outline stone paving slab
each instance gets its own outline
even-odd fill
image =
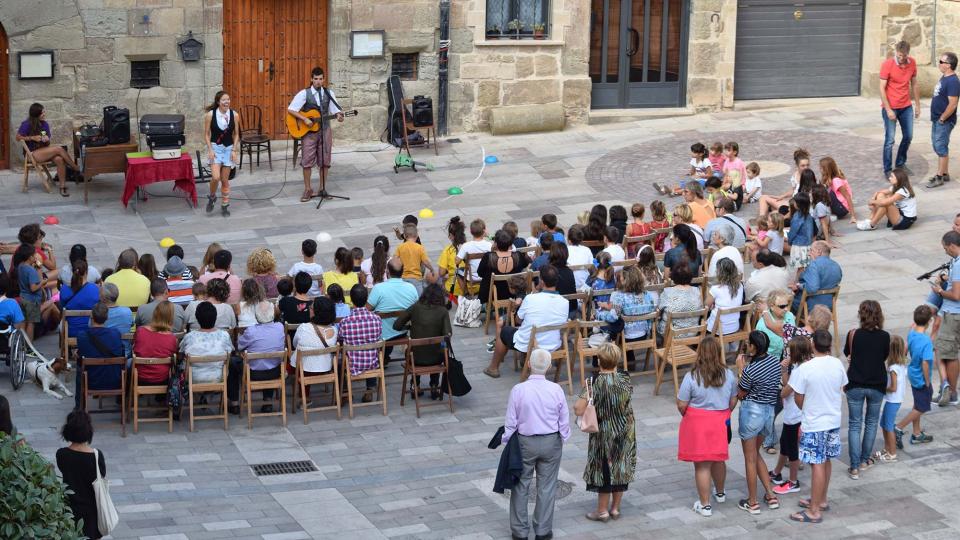
[[[302,188],[299,170],[289,162],[289,151],[277,151],[273,170],[241,171],[233,185],[233,216],[228,219],[189,208],[164,185],[150,186],[150,197],[135,212],[118,204],[121,176],[108,174],[93,181],[89,206],[76,193],[67,200],[37,191],[19,194],[19,173],[1,171],[0,238],[13,238],[20,226],[48,215],[59,215],[62,226],[44,227],[62,259],[75,241],[87,244],[91,263],[100,268],[112,265],[119,251],[129,246],[163,257],[157,241],[169,235],[183,245],[188,263],[197,264],[210,241],[218,241],[234,252],[235,269],[242,273],[250,250],[264,244],[272,248],[282,273],[297,259],[301,240],[327,231],[334,239],[320,244],[319,261],[329,267],[336,247],[360,245],[368,254],[374,234],[390,234],[403,215],[430,206],[436,217],[421,220],[420,237],[434,261],[447,241],[444,223],[453,215],[484,218],[491,233],[505,220],[515,220],[526,237],[529,221],[551,211],[567,226],[594,203],[627,205],[654,200],[651,181],[674,181],[686,167],[691,142],[739,141],[746,161],[762,161],[779,174],[763,175],[768,193],[784,190],[793,147],[803,144],[814,156],[833,155],[850,178],[858,210],[863,213],[868,196],[883,185],[878,164],[882,139],[874,99],[842,99],[832,108],[799,104],[786,110],[737,111],[587,127],[569,132],[498,137],[467,133],[458,144],[441,144],[441,155],[417,154],[437,170],[392,174],[393,149],[338,147],[328,189],[352,200],[325,202],[321,210],[296,201]],[[435,408],[416,418],[412,406],[399,407],[399,378],[388,379],[389,415],[362,408],[353,420],[315,413],[305,426],[301,415],[290,415],[285,429],[278,418],[258,418],[250,431],[244,419],[233,419],[227,434],[214,423],[201,423],[193,434],[181,422],[170,435],[161,424],[144,424],[139,434],[120,438],[117,416],[97,415],[95,445],[103,450],[121,523],[113,537],[162,539],[253,538],[268,540],[375,538],[480,540],[509,538],[506,497],[490,492],[499,455],[485,445],[502,420],[506,397],[517,376],[507,367],[497,381],[479,373],[489,360],[483,331],[457,328],[453,344],[474,387],[469,395],[455,400],[455,413]],[[814,529],[787,520],[798,496],[783,497],[783,509],[750,516],[734,507],[745,492],[740,444],[731,445],[726,502],[707,520],[688,510],[695,496],[691,466],[676,461],[678,415],[668,386],[654,397],[652,377],[637,376],[633,399],[638,427],[638,470],[618,521],[600,525],[583,518],[593,500],[580,479],[586,459],[587,438],[576,432],[565,446],[560,478],[571,487],[556,509],[555,537],[579,539],[632,538],[682,540],[742,537],[771,538],[910,538],[932,540],[960,538],[954,468],[960,457],[956,408],[935,408],[924,420],[925,430],[936,437],[930,445],[902,449],[900,463],[874,467],[855,482],[845,476],[846,445],[831,482],[832,513]],[[923,300],[927,287],[913,278],[946,260],[938,241],[958,210],[956,182],[933,192],[918,186],[933,165],[928,122],[920,120],[910,155],[922,217],[910,231],[856,232],[848,222],[838,222],[840,248],[833,252],[845,271],[839,310],[841,333],[855,324],[857,303],[866,298],[881,299],[890,331],[905,333],[913,307]],[[53,401],[29,384],[17,392],[4,391],[12,402],[14,422],[33,446],[50,460],[61,443],[57,431],[72,403]],[[319,471],[285,477],[255,477],[249,465],[284,459],[311,459]],[[37,341],[44,354],[52,354],[56,343],[47,337]],[[463,186],[463,196],[447,197],[446,188]],[[496,155],[500,163],[482,166],[482,156]],[[0,367],[0,387],[8,375]],[[809,470],[800,477],[807,487]]]

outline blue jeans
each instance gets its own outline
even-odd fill
[[[895,116],[894,120],[889,119],[885,110],[881,108],[881,112],[885,127],[885,137],[883,149],[883,160],[884,174],[888,176],[893,167],[901,167],[905,164],[907,157],[907,152],[911,143],[913,134],[913,123],[914,117],[912,105],[906,107],[892,109]],[[902,136],[895,160],[892,168],[892,150],[894,146],[897,122],[900,124]]]
[[[933,149],[938,157],[947,157],[949,150],[949,142],[951,133],[955,125],[955,122],[940,123],[937,119],[932,122],[932,133],[931,131]]]
[[[848,439],[850,467],[858,469],[863,462],[871,456],[876,436],[884,393],[878,390],[862,388],[851,388],[846,391],[849,417]],[[864,404],[866,404],[866,414],[864,419]],[[861,430],[863,435],[861,440]]]

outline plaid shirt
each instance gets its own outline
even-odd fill
[[[381,340],[382,330],[382,322],[379,316],[363,307],[356,307],[351,310],[350,315],[340,322],[339,333],[339,340],[342,344],[355,346],[373,343]],[[355,351],[348,353],[350,371],[352,375],[357,375],[363,372],[378,367],[378,350],[365,350],[363,351]]]

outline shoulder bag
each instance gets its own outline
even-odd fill
[[[99,452],[94,448],[96,478],[92,484],[97,508],[98,528],[101,534],[108,535],[111,531],[115,529],[119,522],[119,516],[109,493],[108,482],[100,475],[99,458]]]
[[[582,416],[578,417],[577,423],[581,432],[588,433],[597,433],[599,430],[598,421],[593,399],[593,391],[592,387],[593,381],[593,377],[587,379],[586,383],[587,395],[587,406]]]

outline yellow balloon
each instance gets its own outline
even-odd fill
[[[424,218],[431,218],[434,216],[434,212],[431,209],[427,208],[423,208],[419,213],[419,217]]]
[[[175,240],[169,237],[164,237],[160,242],[160,247],[164,248],[168,248],[174,245],[175,245]]]

